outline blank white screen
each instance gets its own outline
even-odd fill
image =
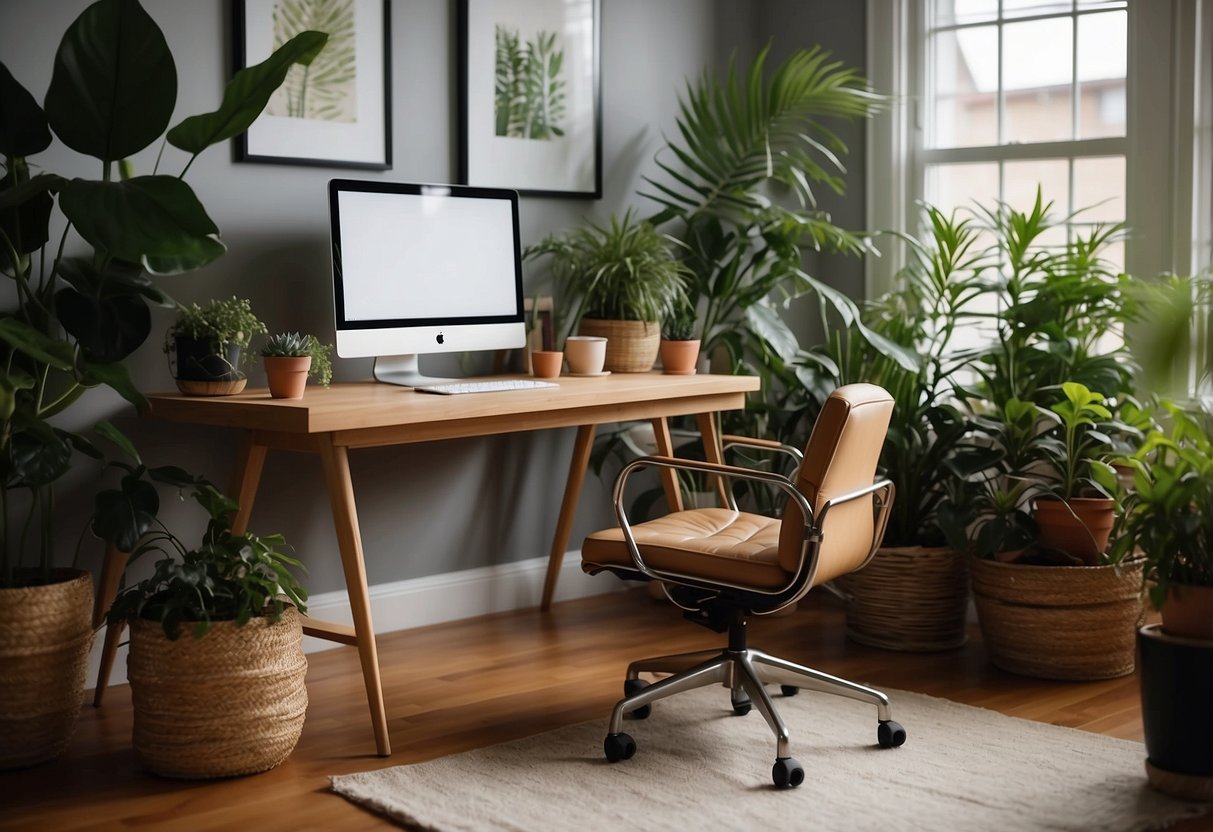
[[[502,199],[343,191],[338,194],[343,295],[346,321],[406,319],[444,319],[510,315],[517,313],[513,220],[510,200]]]

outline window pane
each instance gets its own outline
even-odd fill
[[[943,26],[959,23],[970,23],[996,19],[998,12],[998,0],[935,0],[932,6],[932,26]]]
[[[1061,13],[1067,13],[1071,11],[1071,2],[1067,0],[1003,0],[1003,18],[1012,18]]]
[[[1126,0],[1077,0],[1077,6],[1078,10],[1094,9],[1105,9],[1126,8],[1127,4]]]
[[[997,163],[931,165],[925,169],[925,201],[947,213],[958,207],[972,208],[975,202],[987,207],[992,207],[999,194],[999,180]]]
[[[1070,212],[1069,199],[1069,161],[1064,159],[1005,162],[1004,171],[1004,187],[1003,198],[1015,211],[1028,212],[1034,206],[1038,188],[1043,202],[1046,206],[1053,203],[1047,212],[1055,221],[1060,221]],[[1065,226],[1059,226],[1046,232],[1039,239],[1042,244],[1061,245],[1067,240]]]
[[[1127,12],[1114,12],[1079,16],[1078,21],[1078,73],[1079,115],[1078,138],[1089,138],[1125,135],[1126,100]]]
[[[1083,223],[1104,222],[1123,222],[1126,215],[1125,205],[1126,165],[1124,156],[1078,159],[1074,160],[1074,197],[1076,210],[1082,209],[1076,220]]]
[[[930,38],[931,88],[928,92],[927,144],[931,147],[981,146],[997,144],[997,27],[990,26],[940,32]]]
[[[1003,30],[1003,83],[1005,91],[1005,143],[1071,140],[1073,135],[1072,93],[1073,71],[1073,21],[1069,17],[1004,25]]]

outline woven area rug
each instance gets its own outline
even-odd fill
[[[714,686],[656,702],[649,720],[625,720],[625,728],[638,742],[635,758],[608,764],[600,751],[608,717],[428,762],[332,778],[332,790],[407,827],[444,832],[494,830],[711,830],[766,829],[867,830],[1144,830],[1203,810],[1199,806],[1167,798],[1146,787],[1143,744],[1020,719],[919,694],[889,690],[894,718],[907,728],[908,742],[896,750],[877,747],[875,707],[807,691],[794,698],[775,697],[791,733],[793,754],[806,768],[806,783],[794,790],[775,790],[769,777],[776,744],[759,712],[733,717],[726,689]]]

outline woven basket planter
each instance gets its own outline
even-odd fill
[[[984,640],[993,664],[1011,672],[1032,677],[1067,680],[1092,680],[1125,676],[1134,670],[1135,634],[1144,614],[1141,595],[1143,565],[1140,561],[1115,566],[1040,566],[971,559],[970,564],[974,597]]]
[[[863,644],[893,650],[926,652],[958,648],[966,641],[965,626],[969,592],[968,558],[950,547],[881,547],[866,567],[835,580],[847,596],[846,623],[848,638]]]
[[[65,749],[73,733],[81,706],[88,659],[94,633],[92,626],[93,588],[91,574],[78,570],[55,570],[51,577],[58,582],[42,585],[0,589],[0,768],[26,766],[53,759]]]
[[[302,649],[302,627],[297,611],[288,607],[279,623],[256,617],[242,627],[231,621],[214,622],[205,636],[195,639],[187,623],[177,641],[168,640],[158,622],[140,620],[132,622],[128,666],[134,713],[133,743],[136,753],[149,770],[162,776],[195,779],[251,774],[269,769],[284,761],[296,745],[302,729],[308,700],[304,680],[307,664]]]
[[[603,370],[624,373],[649,372],[656,362],[660,344],[660,325],[656,322],[593,319],[583,318],[577,327],[580,335],[607,337],[606,356]]]

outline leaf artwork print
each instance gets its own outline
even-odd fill
[[[300,32],[310,30],[329,33],[329,41],[309,66],[293,65],[284,82],[271,98],[266,110],[268,115],[334,122],[351,123],[357,121],[355,22],[354,0],[277,0],[272,11],[274,49],[278,48]]]
[[[565,135],[560,124],[565,114],[565,82],[561,75],[564,56],[563,49],[556,49],[556,33],[539,31],[531,41],[521,42],[519,32],[498,24],[495,31],[496,54],[495,67],[495,133],[499,136],[530,139],[550,140]]]

